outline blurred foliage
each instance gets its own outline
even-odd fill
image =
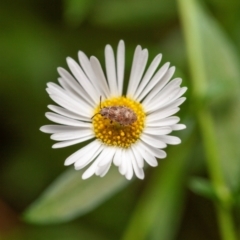
[[[239,146],[239,97],[240,15],[240,0],[206,0],[197,5],[194,12],[186,6],[185,11],[193,14],[194,18],[188,24],[195,24],[191,33],[192,39],[185,42],[179,16],[179,6],[175,0],[101,0],[67,0],[59,1],[35,0],[10,1],[2,0],[0,4],[0,77],[1,126],[0,193],[0,238],[17,240],[26,239],[72,239],[150,239],[171,240],[175,239],[192,240],[216,240],[220,239],[212,202],[211,180],[201,180],[208,178],[205,161],[205,151],[203,147],[201,130],[197,126],[195,118],[196,114],[202,107],[207,105],[213,113],[214,127],[218,143],[217,147],[227,182],[234,191],[238,205],[236,215],[239,215],[240,163]],[[104,46],[109,42],[115,49],[119,39],[124,39],[126,44],[126,76],[129,76],[134,48],[139,44],[149,49],[150,59],[160,52],[163,53],[163,62],[170,61],[177,69],[175,76],[183,77],[183,85],[190,87],[187,93],[188,100],[183,106],[180,113],[182,121],[189,127],[182,133],[175,133],[183,139],[182,145],[167,148],[168,158],[160,162],[156,169],[146,169],[146,177],[144,181],[134,180],[128,183],[125,179],[111,178],[111,173],[104,179],[92,178],[90,183],[81,181],[81,172],[75,172],[71,175],[72,170],[63,166],[63,160],[82,145],[74,146],[64,149],[54,150],[50,148],[51,142],[39,131],[39,127],[47,123],[44,115],[50,100],[44,89],[48,81],[56,82],[58,76],[56,70],[59,65],[66,68],[65,57],[70,56],[76,59],[78,50],[83,50],[88,56],[95,55],[104,63]],[[60,209],[65,206],[63,196],[70,202],[75,198],[76,205],[71,205],[72,216],[75,220],[60,224],[51,225],[45,220],[45,226],[33,225],[23,220],[22,213],[31,213],[31,222],[37,222],[35,208],[37,202],[44,207],[45,200],[55,192],[58,199],[53,199],[52,215],[58,211],[63,215],[69,211]],[[186,50],[190,47],[200,55],[204,65],[204,70],[208,81],[201,96],[196,96],[192,80],[189,74],[191,64],[199,70],[196,59],[188,62]],[[63,191],[62,185],[67,184],[64,179],[67,174],[74,183],[72,193],[68,187]],[[194,192],[209,196],[209,200],[195,195],[188,188],[190,179],[196,179],[190,185]],[[85,201],[81,198],[83,184],[91,191]],[[120,182],[107,182],[108,178]],[[41,214],[49,210],[42,208]],[[32,208],[27,208],[33,203]]]
[[[197,104],[208,106],[210,106],[214,114],[213,120],[214,122],[214,129],[217,140],[219,156],[221,160],[227,183],[234,189],[238,188],[240,180],[239,178],[240,174],[240,165],[240,150],[238,146],[240,142],[240,129],[238,125],[240,121],[240,116],[239,112],[240,106],[240,71],[239,66],[240,62],[237,54],[237,50],[221,30],[220,26],[205,12],[196,4],[191,3],[187,1],[185,5],[191,10],[189,12],[186,7],[183,10],[187,40],[190,56],[190,64],[193,74],[193,95]]]
[[[112,168],[109,171],[106,177],[99,181],[98,177],[93,177],[84,181],[79,176],[79,172],[73,169],[71,169],[63,174],[45,191],[40,199],[28,209],[24,216],[27,221],[45,224],[69,221],[86,213],[97,207],[103,202],[129,183],[118,173],[116,169]]]
[[[215,192],[214,188],[211,183],[207,180],[203,178],[196,177],[196,178],[191,179],[189,183],[189,188],[194,192],[198,194],[204,196],[202,197],[206,197],[210,199],[218,200],[217,198],[217,194]]]

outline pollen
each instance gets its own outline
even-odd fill
[[[121,97],[117,97],[111,98],[101,102],[95,109],[93,115],[96,114],[92,120],[93,128],[96,138],[105,144],[111,146],[115,146],[123,148],[128,148],[139,139],[141,135],[145,125],[146,114],[145,113],[142,104],[131,99],[123,96]],[[118,107],[123,106],[129,108],[135,113],[137,117],[136,121],[131,124],[127,125],[123,125],[118,122],[112,120],[101,115],[102,114],[98,114],[102,108],[111,107]]]

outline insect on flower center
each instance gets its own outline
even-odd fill
[[[141,104],[129,98],[125,97],[115,97],[106,100],[102,102],[96,107],[94,111],[94,115],[92,119],[93,127],[95,134],[96,138],[97,138],[107,145],[120,147],[127,148],[137,141],[139,139],[144,127],[146,115]]]

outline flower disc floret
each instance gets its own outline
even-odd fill
[[[100,141],[107,145],[112,146],[117,146],[123,148],[128,148],[139,139],[144,128],[145,123],[146,115],[141,104],[129,98],[121,96],[122,97],[116,97],[108,99],[104,101],[98,105],[94,112],[95,116],[93,118],[93,127],[95,135]],[[122,125],[119,123],[110,119],[104,117],[99,114],[102,108],[108,107],[112,107],[116,107],[120,106],[124,106],[129,108],[137,115],[137,119],[134,123],[127,125]]]

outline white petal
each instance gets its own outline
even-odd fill
[[[163,107],[165,108],[159,109],[159,110],[154,112],[149,115],[150,116],[155,119],[158,118],[159,120],[164,119],[174,114],[180,110],[181,109],[177,107],[175,108]],[[152,122],[151,121],[151,126],[159,126],[158,122],[156,121]],[[147,117],[148,119],[148,116]],[[154,125],[155,124],[157,125]]]
[[[155,157],[151,154],[145,149],[140,148],[138,149],[139,151],[142,155],[144,159],[150,166],[155,167],[159,164],[158,163]]]
[[[105,97],[106,98],[110,97],[110,93],[109,86],[108,87],[107,82],[101,66],[100,63],[96,57],[92,56],[90,59],[90,62],[93,70],[95,74],[96,77],[97,75],[97,80],[95,81],[98,81],[100,86],[101,87]]]
[[[153,98],[152,97],[150,104],[149,102],[146,104],[147,101],[145,99],[143,103],[146,108],[150,108],[157,105],[158,106],[162,105],[166,102],[168,102],[172,99],[177,99],[173,97],[176,96],[180,89],[179,85],[180,84],[178,83],[182,81],[180,78],[173,80],[166,86]],[[150,94],[151,96],[153,95],[151,94]]]
[[[93,111],[93,109],[89,107],[84,109],[83,106],[80,112],[78,112],[79,108],[80,105],[76,106],[77,104],[68,100],[61,96],[53,94],[49,94],[50,98],[54,101],[59,105],[68,111],[72,112],[73,113],[78,115],[78,118],[79,120],[88,121],[86,120],[90,121],[90,116],[92,115]],[[61,115],[65,115],[67,114],[63,114]],[[63,110],[62,112],[64,112]]]
[[[148,109],[149,112],[153,112],[158,111],[162,109],[167,109],[165,108],[173,109],[181,105],[186,99],[187,98],[184,97],[177,99],[173,101],[171,101],[168,103],[164,105],[159,106],[155,106],[151,108]]]
[[[158,99],[156,98],[152,103],[153,106],[149,107],[151,106],[148,107],[148,111],[154,111],[158,109],[163,107],[168,106],[172,107],[174,105],[174,107],[176,107],[182,104],[186,99],[185,97],[181,97],[185,92],[188,89],[186,88],[176,88],[166,96],[162,98],[162,97]],[[179,102],[177,103],[179,104],[175,104],[175,103]]]
[[[83,71],[80,67],[73,59],[68,57],[67,60],[68,65],[71,70],[71,71],[80,84],[86,91],[89,97],[93,100],[95,104],[97,104],[99,100],[99,95],[95,88],[86,76]]]
[[[164,136],[159,136],[159,138],[163,141],[168,144],[175,145],[179,144],[181,143],[181,139],[175,136],[172,136],[166,135]]]
[[[97,158],[87,170],[83,173],[82,178],[82,179],[86,179],[92,176],[95,172],[98,167],[98,163],[108,154],[108,148],[103,148],[103,150],[99,155]]]
[[[109,165],[106,165],[104,172],[103,170],[102,173],[101,172],[100,177],[104,177],[107,173],[109,170],[111,166],[111,163],[107,164]]]
[[[168,126],[178,123],[180,120],[180,118],[176,116],[172,116],[167,118],[162,119],[158,119],[158,115],[156,114],[152,114],[148,115],[148,116],[146,120],[146,126],[151,126],[151,122],[157,122],[159,126]]]
[[[146,126],[143,132],[150,135],[165,135],[171,133],[172,131],[171,127],[151,127],[147,126],[147,128]]]
[[[175,100],[170,102],[167,106],[173,108],[180,106],[184,101],[185,103],[186,97],[182,97],[180,98],[179,98]]]
[[[84,109],[81,105],[77,103],[72,101],[69,99],[64,98],[58,95],[51,95],[53,94],[49,95],[52,100],[56,102],[56,103],[64,108],[69,110],[77,114],[79,114],[83,120],[90,120],[90,115],[91,117],[93,109]]]
[[[162,54],[158,54],[154,59],[150,65],[143,78],[134,96],[134,97],[136,100],[141,93],[145,87],[149,82],[149,81],[152,77],[157,68],[160,63],[162,56]]]
[[[42,132],[47,133],[56,133],[70,131],[74,130],[76,131],[82,128],[70,126],[56,125],[44,125],[46,126],[42,126],[40,129]]]
[[[183,98],[180,98],[170,102],[162,107],[161,108],[153,109],[153,111],[156,111],[167,108],[173,109],[178,107],[179,106],[184,102],[185,102],[186,98],[185,97],[181,97]]]
[[[109,162],[109,163],[101,167],[98,166],[95,171],[95,173],[96,175],[101,177],[105,176],[109,169],[110,169],[112,162]]]
[[[138,142],[139,147],[137,148],[138,150],[141,149],[146,149],[144,150],[149,152],[154,156],[161,159],[166,157],[166,155],[165,151],[161,150],[157,148],[155,148],[141,141]]]
[[[110,91],[110,93],[113,95],[111,96],[116,96],[118,93],[117,83],[116,74],[116,68],[114,54],[112,47],[110,45],[106,45],[105,50],[105,61],[107,77],[109,85]]]
[[[126,151],[124,148],[122,151],[121,162],[119,166],[119,172],[123,175],[125,175],[127,170],[127,162],[126,155]]]
[[[141,101],[156,85],[157,84],[158,84],[166,73],[167,73],[170,63],[165,63],[156,73],[144,89],[140,95],[137,99],[139,100],[137,101]]]
[[[76,94],[87,102],[93,107],[95,106],[95,102],[90,98],[86,91],[72,76],[69,72],[64,69],[60,67],[56,70],[58,70],[58,72],[62,78],[76,93]]]
[[[48,108],[53,111],[63,116],[74,119],[79,120],[83,120],[82,117],[77,114],[72,112],[67,109],[64,109],[64,108],[53,105],[48,105]]]
[[[86,153],[90,152],[94,152],[98,150],[100,148],[101,144],[98,140],[94,140],[96,141],[93,141],[80,149],[76,152],[71,155],[66,159],[64,164],[66,165],[70,165],[77,161],[84,156],[85,156]],[[77,165],[78,167],[78,164]]]
[[[136,160],[137,164],[139,167],[139,168],[143,168],[144,167],[144,163],[143,158],[139,152],[138,149],[138,143],[135,144],[131,146],[133,147],[131,147]]]
[[[47,92],[50,94],[51,96],[51,94],[59,96],[74,105],[81,106],[82,111],[87,112],[87,111],[90,107],[90,106],[86,101],[81,99],[81,98],[74,96],[76,95],[71,94],[57,85],[55,84],[49,83],[47,84],[48,86],[50,91]]]
[[[141,55],[142,49],[140,45],[138,45],[135,50],[132,63],[131,71],[129,81],[127,92],[127,95],[129,95],[129,91],[132,87],[133,83],[134,85],[133,80],[136,73],[136,67],[140,57],[141,57]]]
[[[91,139],[95,136],[94,135],[90,135],[92,136],[89,136],[77,139],[65,141],[57,143],[52,146],[52,148],[61,148],[77,144]]]
[[[73,98],[73,99],[81,104],[83,101],[85,105],[86,103],[88,107],[88,108],[92,108],[96,106],[94,105],[93,105],[91,101],[86,101],[86,100],[81,94],[82,92],[86,92],[82,89],[78,89],[78,92],[76,87],[74,90],[71,85],[70,87],[69,80],[66,80],[62,78],[58,78],[58,81],[68,95]],[[80,86],[78,83],[77,84]]]
[[[77,139],[89,136],[93,136],[94,134],[92,129],[80,129],[82,130],[74,131],[67,131],[59,133],[56,133],[50,136],[52,137],[49,137],[53,140],[60,141],[64,141],[68,140]]]
[[[179,93],[181,90],[181,88],[175,86],[175,89],[172,88],[171,90],[169,87],[168,91],[166,90],[162,95],[162,92],[159,93],[160,97],[153,99],[151,103],[147,104],[149,105],[147,106],[144,104],[143,104],[145,109],[148,109],[148,112],[151,112],[163,107],[170,104],[171,103],[177,100],[178,100],[179,94]],[[184,102],[186,98],[181,98],[179,99],[184,99],[179,105],[183,102]]]
[[[153,135],[149,135],[144,133],[142,133],[141,138],[141,140],[154,147],[159,148],[164,148],[167,146],[161,139],[160,141],[158,135],[157,137]]]
[[[99,154],[103,151],[104,147],[103,145],[100,145],[98,148],[92,149],[84,154],[82,157],[82,159],[78,159],[75,163],[74,166],[76,170],[79,170],[83,168],[89,164],[91,162],[98,158]]]
[[[113,163],[116,165],[114,166],[119,166],[121,164],[122,158],[122,149],[120,148],[115,150],[117,151],[116,152],[114,156]]]
[[[135,157],[131,155],[131,150],[129,149],[128,148],[125,152],[126,155],[124,156],[126,157],[127,169],[125,175],[125,177],[129,180],[131,180],[133,176],[133,172],[132,161],[132,157]]]
[[[171,125],[172,130],[177,131],[177,130],[181,130],[186,128],[186,125],[182,124],[176,124],[172,126]]]
[[[99,94],[99,96],[102,96],[107,97],[108,95],[108,88],[105,88],[106,84],[106,80],[104,85],[101,81],[99,81],[98,75],[96,75],[91,64],[91,60],[89,60],[85,54],[83,52],[79,51],[78,55],[80,63],[88,78],[91,82],[93,86],[95,86],[96,89]],[[93,58],[94,60],[94,57]]]
[[[97,84],[97,82],[95,82],[95,76],[93,71],[92,70],[90,62],[88,58],[84,52],[80,51],[78,53],[78,58],[81,66],[89,80],[91,81],[93,85]]]
[[[81,97],[80,93],[79,95],[79,90],[81,93],[82,88],[81,87],[71,75],[64,69],[58,68],[59,70],[59,72],[64,71],[66,71],[66,74],[69,75],[69,79],[60,75],[60,78],[59,76],[58,81],[61,87],[66,91],[71,94],[74,94],[75,97]]]
[[[176,97],[176,99],[180,97],[186,92],[188,88],[186,87],[182,87],[178,93],[175,97]]]
[[[61,86],[69,95],[74,96],[75,100],[76,98],[80,98],[81,99],[78,93],[73,89],[69,83],[71,81],[67,80],[64,80],[66,79],[60,77],[59,76],[58,81]]]
[[[162,96],[158,98],[154,99],[155,100],[151,103],[151,107],[150,105],[147,107],[148,111],[154,111],[158,109],[166,106],[170,106],[170,104],[177,101],[178,100],[182,102],[177,105],[173,105],[176,106],[178,106],[182,104],[186,99],[185,97],[179,98],[180,97],[184,94],[187,89],[188,88],[178,88],[180,87],[176,88],[164,96]]]
[[[131,156],[133,169],[136,175],[139,179],[143,179],[144,177],[144,173],[143,169],[138,166],[137,161],[132,149],[131,150]]]
[[[117,52],[117,73],[118,89],[118,93],[121,97],[123,90],[124,73],[125,63],[125,45],[123,40],[121,40],[118,45]]]
[[[79,109],[81,109],[81,111],[85,111],[85,112],[91,107],[84,101],[79,99],[73,98],[73,97],[69,95],[69,93],[64,90],[63,89],[59,87],[59,89],[55,88],[51,87],[53,88],[49,88],[45,89],[48,91],[50,97],[53,96],[57,96],[71,104],[73,106]]]
[[[175,71],[175,67],[170,67],[165,73],[162,77],[160,81],[158,81],[158,82],[148,95],[144,101],[144,102],[146,106],[153,101],[150,101],[157,95],[158,95],[162,88],[169,82]],[[165,66],[163,66],[159,71],[164,67]]]
[[[109,163],[110,162],[112,162],[114,155],[116,151],[117,150],[113,147],[109,147],[108,151],[108,155],[103,159],[99,162],[98,166],[101,167]]]
[[[148,51],[145,49],[139,53],[138,59],[137,57],[136,62],[134,69],[132,69],[131,77],[130,77],[128,90],[127,93],[128,96],[133,97],[139,84],[146,66],[146,65],[148,58]]]
[[[70,126],[85,127],[89,127],[89,123],[83,122],[76,120],[65,117],[58,114],[56,114],[51,112],[47,112],[45,115],[48,119],[54,122],[61,124]]]
[[[61,92],[59,93],[64,92],[64,89],[55,83],[51,82],[49,82],[48,81],[47,86],[49,89],[51,93],[55,91],[56,92]]]

